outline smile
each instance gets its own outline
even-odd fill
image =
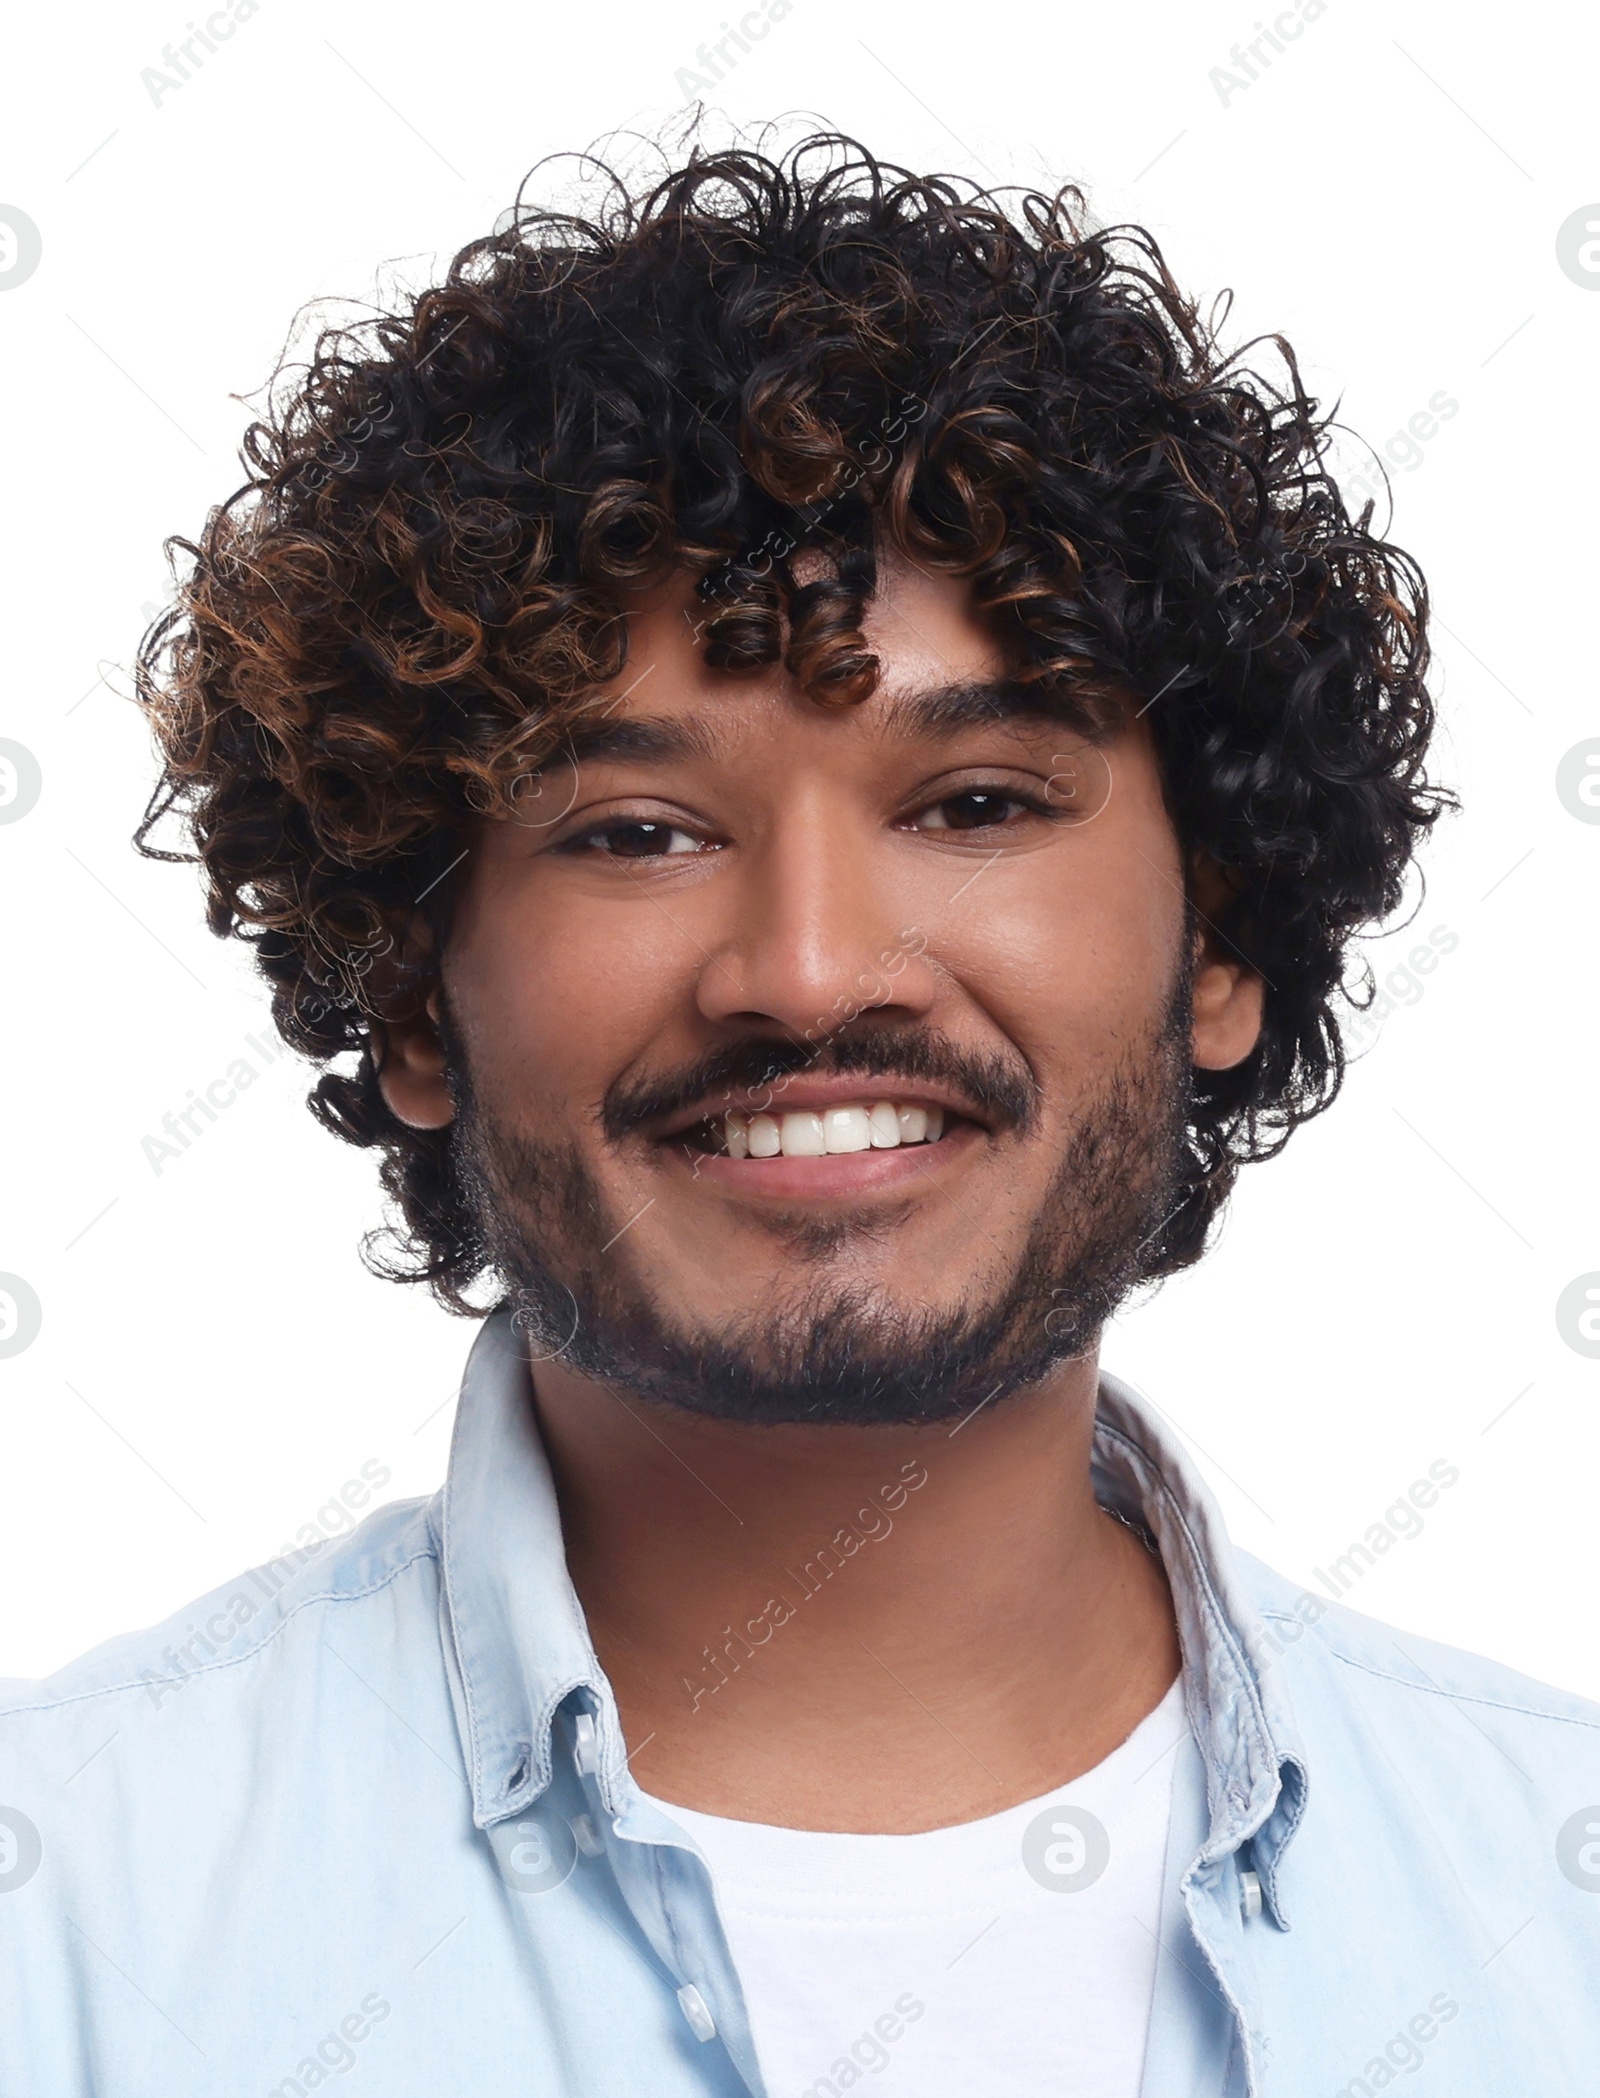
[[[899,1148],[903,1145],[938,1143],[944,1132],[944,1112],[939,1106],[925,1107],[880,1100],[829,1107],[824,1110],[793,1110],[778,1114],[729,1112],[710,1126],[721,1135],[724,1154],[731,1159],[766,1159],[779,1156],[811,1158]]]
[[[993,1114],[983,1103],[950,1086],[914,1078],[836,1074],[801,1074],[687,1109],[650,1132],[658,1159],[675,1171],[689,1170],[701,1187],[761,1204],[899,1198],[984,1156],[996,1132]]]

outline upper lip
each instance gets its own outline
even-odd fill
[[[844,1074],[831,1077],[780,1076],[762,1084],[728,1088],[667,1119],[653,1133],[661,1140],[670,1139],[713,1117],[730,1112],[781,1114],[792,1111],[824,1111],[836,1107],[887,1101],[903,1106],[938,1107],[988,1128],[992,1118],[957,1088],[929,1080]]]

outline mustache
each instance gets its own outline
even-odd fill
[[[1031,1068],[1022,1057],[967,1051],[923,1025],[892,1029],[881,1025],[852,1034],[843,1031],[821,1048],[797,1041],[752,1038],[723,1045],[674,1073],[615,1082],[607,1091],[599,1108],[604,1136],[617,1142],[656,1120],[677,1116],[707,1100],[758,1113],[778,1104],[786,1082],[801,1074],[824,1076],[847,1074],[947,1084],[1004,1129],[1028,1133],[1038,1119],[1038,1085]]]

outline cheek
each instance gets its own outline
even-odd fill
[[[944,940],[930,939],[930,948],[1043,1076],[1054,1072],[1069,1095],[1083,1075],[1118,1061],[1132,1042],[1145,1040],[1163,1019],[1180,958],[1185,913],[1174,862],[1171,882],[1163,878],[1167,856],[1123,850],[1109,837],[1091,856],[1088,829],[1054,849],[992,869],[975,888],[961,921],[953,914]]]
[[[470,1047],[475,1075],[484,1092],[525,1114],[569,1119],[590,1107],[617,1075],[661,1034],[692,976],[690,946],[660,914],[636,909],[557,906],[528,871],[490,866],[463,898],[454,925],[445,975],[451,1007]]]

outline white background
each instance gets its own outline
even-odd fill
[[[1459,943],[1390,1016],[1333,1112],[1245,1179],[1211,1258],[1121,1321],[1105,1352],[1189,1437],[1239,1539],[1301,1580],[1346,1548],[1437,1458],[1460,1468],[1420,1535],[1388,1550],[1348,1598],[1358,1608],[1600,1696],[1593,1586],[1600,1366],[1561,1341],[1556,1297],[1600,1262],[1596,1217],[1594,906],[1600,826],[1574,819],[1554,791],[1561,755],[1600,731],[1593,651],[1596,294],[1557,269],[1556,228],[1600,193],[1592,98],[1600,47],[1579,10],[1332,1],[1265,73],[1224,101],[1212,74],[1257,23],[1252,1],[1081,8],[1040,0],[938,17],[925,5],[797,1],[705,100],[739,125],[805,111],[914,166],[1087,187],[1098,216],[1149,223],[1190,288],[1238,287],[1235,333],[1281,328],[1299,348],[1311,387],[1379,448],[1441,389],[1460,408],[1395,476],[1395,536],[1420,557],[1437,597],[1442,770],[1466,801],[1430,847],[1418,929],[1373,950],[1382,973],[1436,926]],[[45,782],[37,808],[0,832],[4,892],[6,1165],[0,1269],[26,1278],[45,1307],[39,1339],[0,1365],[0,1673],[40,1673],[110,1633],[153,1620],[288,1542],[368,1459],[391,1468],[390,1496],[438,1485],[468,1326],[361,1269],[356,1241],[379,1216],[372,1159],[323,1135],[300,1105],[307,1075],[288,1058],[265,1070],[266,1007],[241,958],[204,932],[193,871],[140,862],[127,844],[154,769],[125,668],[166,577],[160,543],[234,488],[245,408],[306,299],[422,281],[505,208],[532,162],[627,126],[654,133],[681,105],[698,44],[721,33],[720,4],[559,9],[264,0],[200,71],[156,104],[140,76],[187,27],[183,6],[130,0],[14,19],[0,197],[38,222],[43,263],[3,296],[6,623],[0,733],[35,753]],[[262,1077],[158,1175],[141,1141],[243,1053]]]

